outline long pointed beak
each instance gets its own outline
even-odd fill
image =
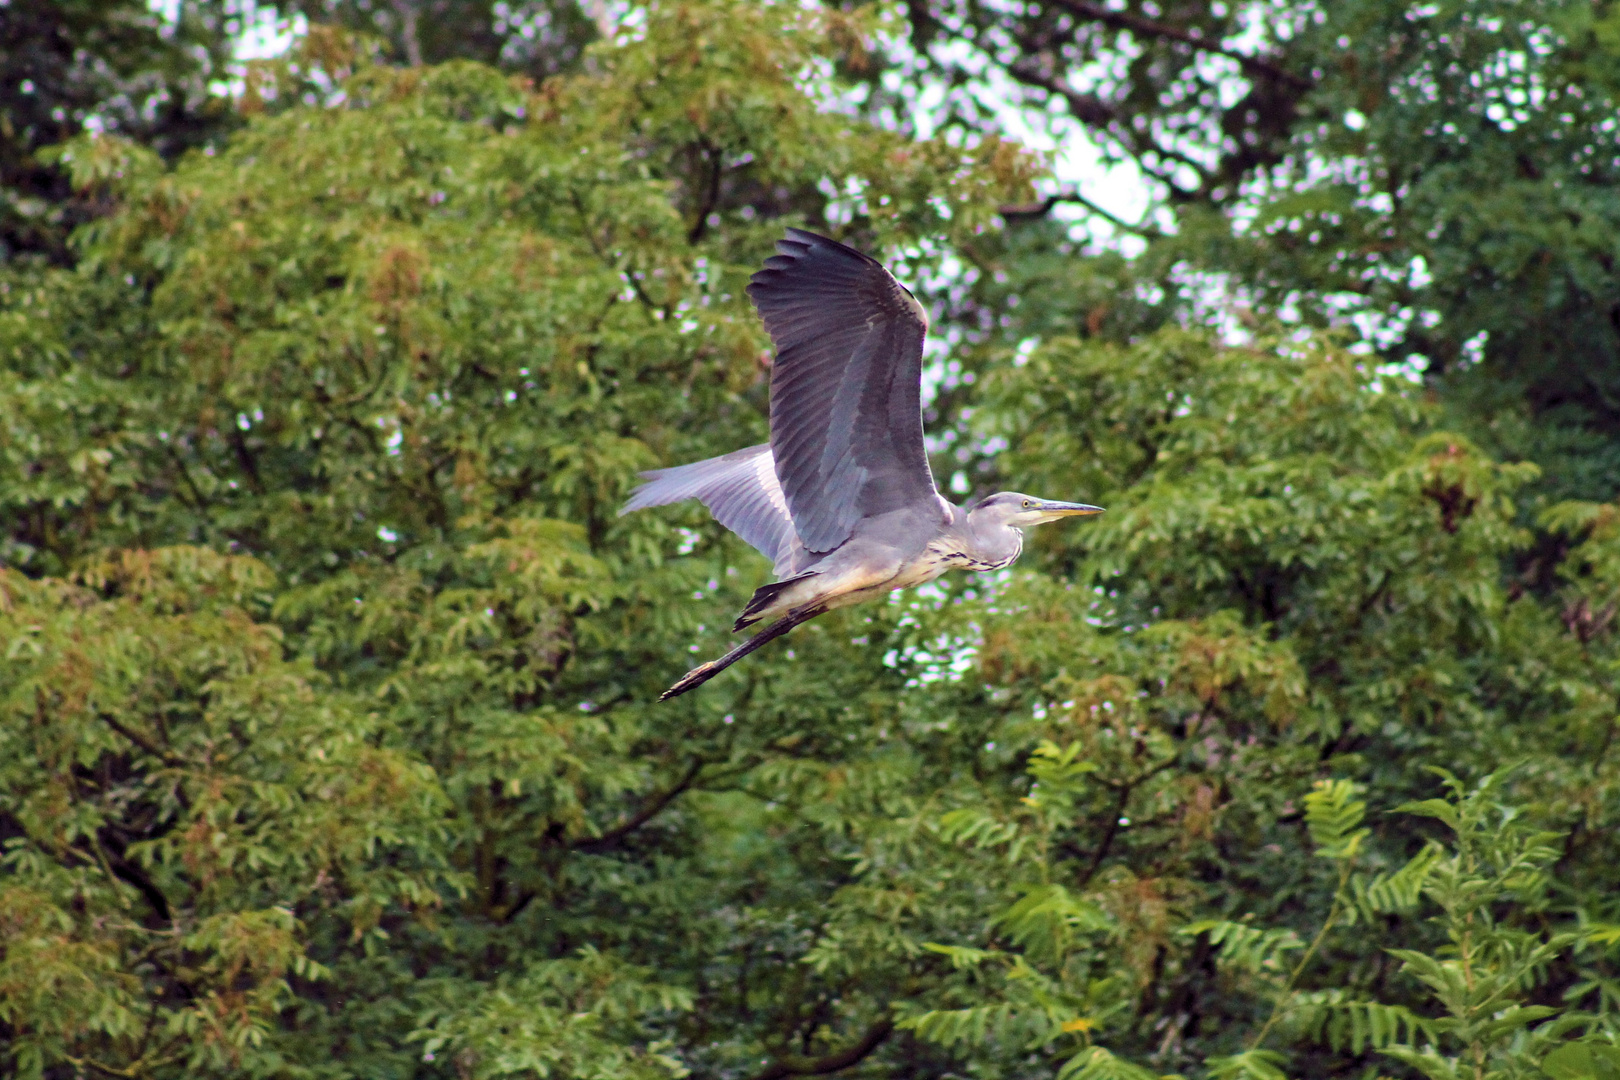
[[[1105,512],[1104,508],[1088,504],[1056,501],[1042,501],[1039,508],[1042,513],[1051,515],[1055,517],[1090,516]]]

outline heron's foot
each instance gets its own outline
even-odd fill
[[[710,661],[695,667],[659,696],[660,702],[676,697],[706,682],[726,666],[716,661]]]
[[[736,646],[719,658],[695,667],[661,695],[659,701],[665,701],[682,694],[706,682],[731,665],[772,640],[783,635],[801,623],[825,612],[826,607],[814,606],[791,612],[768,627]]]

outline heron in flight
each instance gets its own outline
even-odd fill
[[[720,657],[692,669],[661,696],[664,701],[695,688],[761,646],[820,614],[935,579],[953,568],[987,572],[1011,565],[1022,552],[1022,529],[1067,517],[1099,514],[1103,508],[1009,492],[995,493],[968,508],[955,506],[937,492],[925,451],[920,396],[923,343],[929,322],[921,305],[879,262],[841,243],[792,227],[746,289],[777,349],[770,384],[770,442],[703,461],[649,472],[620,513],[697,498],[726,527],[773,561],[777,580],[757,590],[736,621],[734,632],[767,619],[775,622]]]

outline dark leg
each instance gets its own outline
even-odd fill
[[[661,695],[659,700],[664,701],[682,694],[704,683],[737,661],[800,624],[823,613],[827,609],[820,607],[811,607],[790,613],[715,660],[707,662],[691,670]]]

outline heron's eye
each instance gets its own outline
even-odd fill
[[[1022,505],[1024,508],[1028,508],[1032,505],[1030,500],[1025,499],[1027,500],[1023,500]]]

